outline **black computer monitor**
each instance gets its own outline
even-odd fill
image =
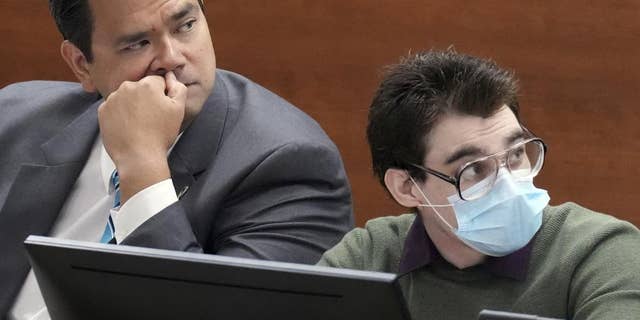
[[[296,319],[386,319],[410,319],[402,298],[396,275],[392,274],[331,268],[154,249],[64,240],[30,235],[25,242],[31,263],[52,320],[121,319],[277,319],[281,320]]]

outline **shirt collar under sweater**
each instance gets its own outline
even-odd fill
[[[409,230],[404,243],[404,247],[399,266],[399,274],[403,275],[430,264],[435,261],[444,259],[440,254],[425,230],[421,217],[418,213],[415,219]],[[489,272],[498,276],[507,277],[518,280],[524,280],[526,276],[534,238],[524,247],[508,255],[501,257],[494,257],[488,256],[482,266]]]

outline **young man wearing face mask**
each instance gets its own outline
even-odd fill
[[[404,296],[414,319],[474,319],[481,309],[495,309],[567,319],[636,319],[640,312],[640,232],[632,224],[588,210],[573,203],[550,206],[548,192],[533,185],[533,179],[543,167],[546,144],[520,122],[516,79],[490,61],[451,52],[430,51],[409,57],[391,68],[377,91],[370,108],[367,135],[371,150],[374,172],[382,184],[399,204],[414,209],[416,213],[370,220],[365,227],[352,230],[338,245],[325,253],[318,264],[327,266],[398,273]]]

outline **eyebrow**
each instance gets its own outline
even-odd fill
[[[457,161],[462,158],[477,155],[482,155],[484,154],[483,150],[477,147],[473,146],[465,146],[457,150],[446,159],[445,163],[448,165],[453,163]]]
[[[510,135],[505,138],[505,143],[507,147],[511,146],[512,145],[519,140],[522,140],[525,136],[526,135],[524,131],[525,130],[517,130],[519,131],[515,131]]]
[[[144,31],[142,32],[137,32],[132,34],[124,35],[120,37],[117,38],[116,43],[117,46],[133,43],[135,43],[149,37],[150,33],[148,31]]]
[[[171,20],[176,21],[181,19],[193,12],[196,7],[193,3],[189,2],[184,5],[179,11],[171,15]]]
[[[463,158],[473,156],[482,156],[487,154],[483,149],[475,146],[464,146],[457,150],[446,159],[445,164],[449,165]],[[522,139],[525,135],[525,132],[521,129],[515,131],[509,135],[504,139],[505,143],[505,147],[509,147],[517,141]]]
[[[118,46],[137,42],[149,37],[151,32],[147,31],[143,31],[141,32],[137,32],[130,34],[124,35],[117,38],[116,43]],[[171,21],[176,21],[180,20],[186,16],[193,12],[196,7],[193,3],[186,3],[180,10],[170,16]]]

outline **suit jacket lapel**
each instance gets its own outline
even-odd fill
[[[173,182],[177,193],[180,198],[187,193],[191,185],[204,170],[213,163],[216,154],[223,137],[223,132],[227,121],[229,110],[229,100],[227,88],[220,74],[217,74],[213,92],[208,98],[199,114],[185,131],[169,156],[169,163]]]
[[[0,261],[0,320],[7,313],[30,267],[22,243],[29,234],[44,235],[48,234],[86,161],[98,131],[97,118],[97,102],[85,112],[59,133],[41,146],[43,158],[25,160],[11,187],[4,204],[0,211],[0,252],[4,253]]]

